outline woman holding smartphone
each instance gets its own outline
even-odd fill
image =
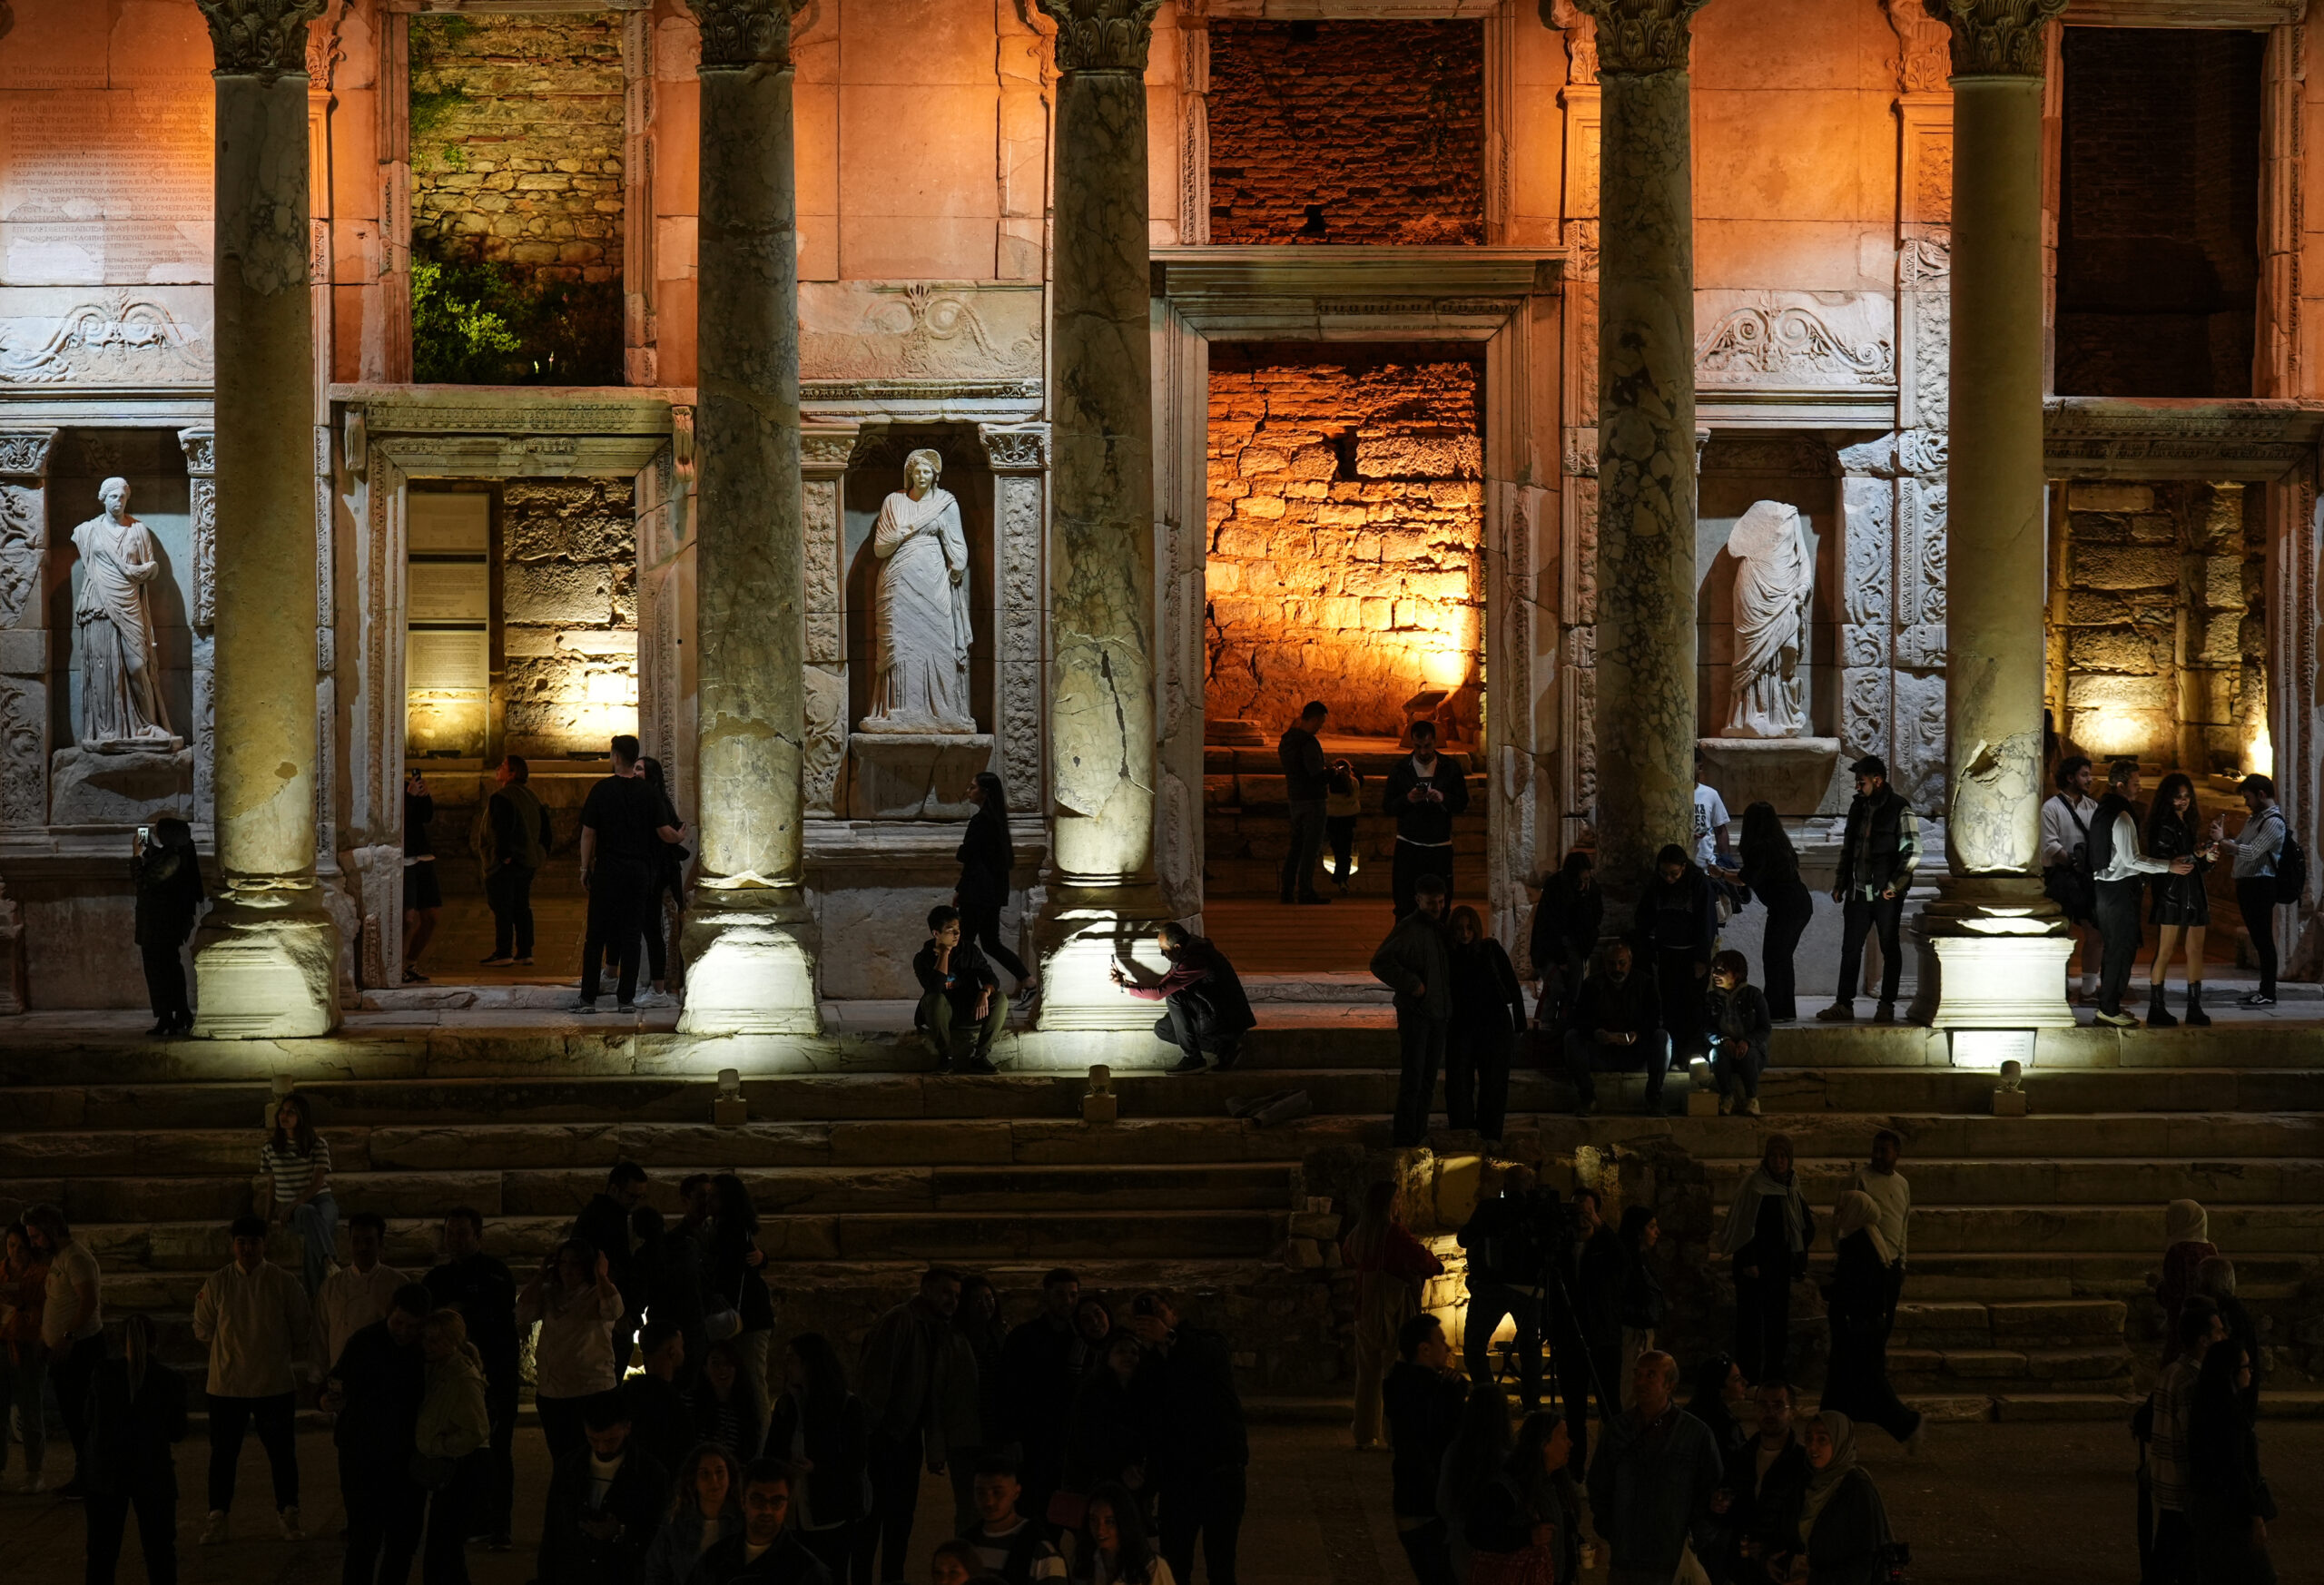
[[[131,875],[135,890],[134,938],[141,953],[151,1005],[157,1021],[149,1034],[161,1039],[190,1031],[192,1021],[181,952],[205,896],[192,831],[185,821],[167,816],[133,834]]]

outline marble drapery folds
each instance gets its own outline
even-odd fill
[[[70,537],[81,557],[81,587],[75,602],[74,650],[82,681],[75,734],[80,746],[98,753],[175,748],[160,688],[160,663],[150,609],[149,587],[162,571],[150,530],[128,512],[129,487],[124,478],[106,478],[99,492],[107,510],[76,527]]]
[[[876,669],[872,705],[858,729],[873,733],[972,733],[976,727],[969,691],[969,654],[971,638],[966,539],[958,501],[934,484],[940,459],[933,451],[921,450],[907,458],[907,472],[920,497],[900,490],[886,497],[874,529],[872,550],[881,564],[875,603]]]
[[[1807,725],[1805,678],[1799,668],[1806,645],[1813,588],[1813,568],[1798,509],[1784,503],[1764,500],[1754,503],[1731,532],[1728,548],[1738,562],[1733,600],[1734,638],[1729,712],[1722,736],[1778,740],[1805,734]]]

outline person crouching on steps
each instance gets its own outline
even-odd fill
[[[1766,1067],[1772,1023],[1770,1008],[1765,994],[1748,982],[1748,961],[1741,952],[1729,950],[1718,952],[1711,960],[1710,987],[1706,1010],[1712,1066],[1720,1092],[1719,1113],[1759,1116],[1758,1075]]]
[[[964,940],[960,910],[940,904],[928,914],[929,940],[914,959],[914,971],[923,992],[914,1022],[934,1047],[940,1070],[987,1075],[997,1071],[990,1060],[990,1049],[1006,1025],[1009,1005],[999,998],[997,976],[977,945]],[[964,1055],[959,1049],[964,1041],[969,1045]]]

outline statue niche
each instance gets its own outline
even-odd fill
[[[858,724],[858,732],[876,733],[975,733],[976,724],[970,701],[970,654],[972,638],[968,546],[958,501],[937,485],[943,461],[934,449],[914,449],[905,459],[906,489],[887,495],[872,533],[872,551],[879,565],[873,605],[875,663],[871,709]]]
[[[1733,596],[1733,657],[1728,717],[1720,735],[1727,738],[1787,739],[1806,736],[1809,730],[1807,681],[1802,665],[1807,641],[1815,569],[1798,510],[1788,504],[1765,499],[1753,503],[1733,529],[1727,547],[1738,563]]]
[[[161,665],[148,586],[163,572],[151,531],[129,512],[130,487],[124,477],[105,478],[98,492],[104,511],[77,526],[70,536],[82,558],[82,582],[74,610],[74,650],[82,682],[74,739],[82,749],[94,753],[174,753],[183,743],[171,732],[161,692]]]

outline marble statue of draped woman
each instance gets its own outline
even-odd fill
[[[75,737],[83,749],[117,752],[176,747],[161,695],[161,665],[150,608],[149,586],[162,574],[153,538],[144,525],[128,513],[129,487],[124,478],[111,477],[99,487],[104,512],[75,527],[71,537],[81,556],[81,586],[75,606],[75,646],[82,683]]]
[[[971,633],[967,546],[958,501],[937,485],[942,459],[932,448],[912,451],[905,461],[906,489],[887,496],[875,527],[872,548],[880,566],[875,602],[876,670],[871,708],[858,730],[875,733],[972,733],[977,729],[970,702],[969,670]]]
[[[1806,651],[1814,570],[1798,511],[1787,504],[1764,500],[1752,504],[1731,533],[1728,548],[1738,563],[1734,588],[1734,640],[1729,715],[1721,735],[1732,738],[1780,739],[1806,735],[1808,726],[1805,676],[1799,665]]]

